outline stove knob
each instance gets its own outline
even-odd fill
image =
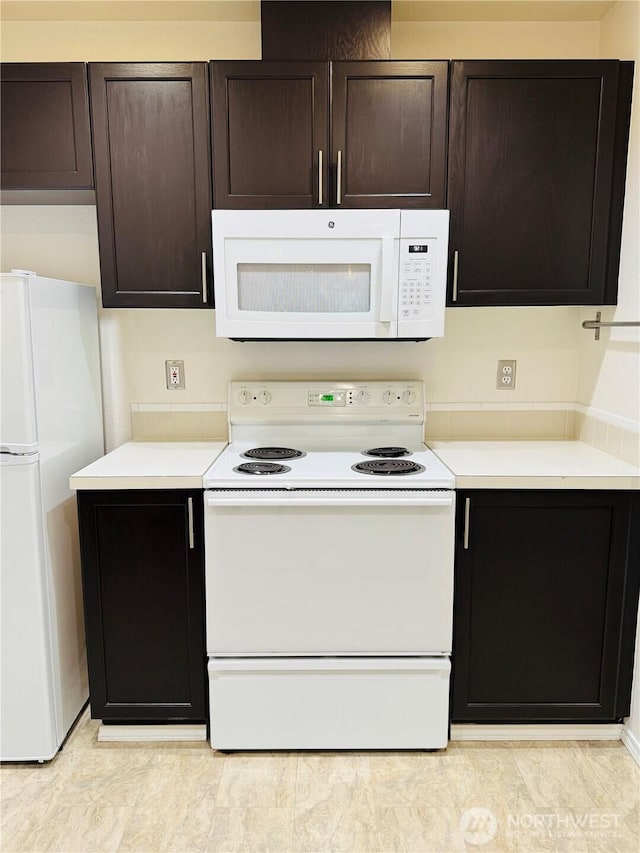
[[[244,389],[239,392],[238,397],[240,404],[246,405],[250,403],[251,399],[251,395],[249,391]]]
[[[271,393],[267,391],[261,391],[258,395],[258,400],[261,404],[266,405],[271,401],[272,397]]]
[[[414,402],[416,397],[415,393],[412,389],[408,389],[403,392],[402,399],[406,404],[410,404]]]
[[[383,402],[388,405],[392,404],[396,399],[396,395],[394,391],[390,390],[383,391]]]

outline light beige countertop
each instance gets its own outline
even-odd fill
[[[592,446],[576,441],[513,441],[430,441],[430,446],[455,475],[457,488],[569,489],[640,489],[640,470]],[[227,444],[223,441],[213,442],[153,442],[131,441],[70,476],[70,487],[77,490],[187,488],[202,488],[202,476]]]
[[[132,441],[126,443],[72,475],[70,479],[70,487],[77,490],[156,489],[202,488],[202,476],[226,445],[225,441],[205,442],[154,442]]]
[[[529,441],[525,440],[497,441],[435,441],[429,442],[429,446],[456,476],[456,488],[555,489],[616,489],[631,490],[640,488],[640,469],[580,441]]]

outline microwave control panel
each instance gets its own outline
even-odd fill
[[[418,321],[432,316],[433,286],[436,264],[437,239],[401,239],[400,244],[400,259],[398,320]]]

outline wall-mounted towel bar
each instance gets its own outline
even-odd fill
[[[595,340],[600,340],[600,328],[605,327],[636,327],[640,326],[640,321],[608,321],[610,322],[601,321],[601,312],[598,311],[594,320],[583,321],[582,327],[586,329],[591,329],[595,330]]]

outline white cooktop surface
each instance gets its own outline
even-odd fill
[[[281,460],[263,460],[286,466],[291,469],[286,473],[266,475],[254,475],[235,472],[234,468],[242,464],[261,461],[244,457],[243,453],[249,449],[266,445],[247,442],[232,442],[204,474],[203,483],[205,488],[350,488],[405,489],[454,488],[454,476],[435,454],[424,444],[401,445],[412,451],[410,455],[401,459],[422,465],[425,470],[417,473],[378,475],[364,474],[352,470],[351,466],[364,461],[373,461],[376,457],[364,455],[360,452],[379,445],[341,445],[339,449],[334,445],[324,446],[316,439],[305,443],[278,442],[277,446],[286,447],[304,451],[306,455],[300,458]],[[396,445],[390,441],[385,445]],[[268,446],[276,446],[275,441]]]
[[[303,382],[232,382],[229,386],[230,445],[202,477],[205,488],[286,489],[410,489],[454,488],[454,475],[422,441],[424,433],[424,387],[419,381],[382,381],[350,382],[324,380]],[[399,463],[413,462],[423,467],[416,472],[375,475],[352,470],[353,465],[378,459],[361,453],[368,449],[389,446],[408,448],[412,455],[396,458]],[[261,447],[283,447],[303,451],[304,456],[292,459],[258,460],[242,457],[247,450]],[[284,465],[288,470],[280,473],[254,474],[235,471],[238,466],[258,462]]]

